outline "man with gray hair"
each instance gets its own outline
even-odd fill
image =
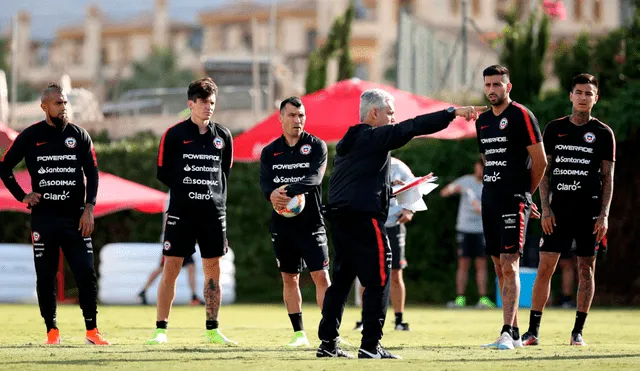
[[[380,345],[389,299],[389,283],[392,255],[384,225],[387,218],[391,189],[389,169],[390,151],[403,146],[416,136],[435,133],[446,128],[456,116],[464,117],[468,120],[475,119],[480,111],[487,107],[451,107],[446,110],[418,116],[395,125],[388,125],[395,123],[394,97],[382,89],[371,89],[362,93],[360,100],[360,123],[351,127],[337,145],[333,171],[329,183],[327,217],[331,224],[335,253],[333,267],[333,283],[326,292],[322,311],[323,317],[319,326],[319,337],[322,342],[316,353],[317,357],[353,357],[336,346],[344,307],[354,279],[358,277],[365,289],[363,297],[363,323],[362,340],[358,358],[401,358],[391,354]]]

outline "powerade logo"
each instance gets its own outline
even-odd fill
[[[273,170],[287,170],[310,168],[310,163],[295,163],[293,164],[274,164],[272,167]]]
[[[481,139],[481,143],[483,144],[490,143],[502,142],[506,142],[508,141],[507,137],[494,137],[490,138],[485,138]]]

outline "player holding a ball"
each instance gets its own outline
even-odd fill
[[[317,304],[322,308],[325,292],[330,284],[328,272],[329,260],[327,240],[323,219],[320,209],[322,202],[322,182],[326,168],[327,158],[327,148],[325,142],[304,131],[306,116],[304,105],[299,97],[290,97],[281,102],[279,119],[282,125],[283,135],[265,147],[261,154],[260,185],[265,198],[272,203],[274,211],[271,218],[270,229],[277,262],[283,281],[283,297],[294,332],[294,338],[285,346],[290,347],[310,346],[303,326],[302,313],[302,299],[299,287],[300,272],[307,266],[315,284]]]

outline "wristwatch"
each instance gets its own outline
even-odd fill
[[[454,119],[455,117],[455,109],[456,111],[455,107],[450,107],[446,109],[446,111],[450,116],[451,119]]]

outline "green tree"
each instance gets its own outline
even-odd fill
[[[133,89],[182,87],[188,84],[196,78],[190,70],[180,70],[176,64],[175,58],[168,49],[154,48],[151,55],[145,61],[133,63],[133,68],[134,72],[132,78],[118,82],[112,92],[114,99],[122,93]]]
[[[350,52],[350,42],[351,26],[354,16],[355,9],[353,1],[351,1],[344,15],[337,17],[333,22],[328,35],[326,43],[321,47],[317,49],[309,55],[308,62],[307,75],[305,85],[307,94],[317,91],[325,87],[326,77],[327,61],[339,52],[339,66],[338,79],[341,80],[353,77],[354,71],[354,67]]]
[[[338,80],[344,80],[353,77],[355,68],[352,58],[350,50],[351,28],[355,11],[354,4],[352,0],[345,13],[342,31],[339,36],[340,51],[339,64]]]
[[[586,33],[581,33],[573,45],[567,42],[562,42],[559,46],[554,56],[554,71],[559,80],[562,91],[567,92],[571,90],[571,82],[573,77],[581,73],[590,71],[592,66],[589,35]]]
[[[0,38],[0,70],[4,70],[5,74],[9,75],[9,68],[8,61],[9,53],[7,53],[9,46],[7,39]]]
[[[538,97],[545,78],[543,68],[544,60],[549,42],[549,19],[547,15],[534,12],[530,15],[526,22],[521,22],[518,18],[517,13],[515,8],[506,15],[507,25],[504,30],[502,40],[504,46],[499,61],[510,69],[510,75],[513,86],[511,96],[517,100],[528,102]]]

